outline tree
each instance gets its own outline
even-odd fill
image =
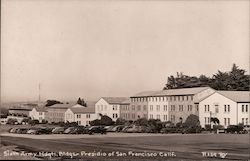
[[[136,120],[135,123],[136,125],[143,126],[147,126],[148,124],[148,120],[145,118],[140,118]]]
[[[80,96],[77,101],[77,104],[87,107],[87,103],[83,100],[85,99],[81,99]]]
[[[189,76],[185,75],[181,72],[177,72],[177,76],[170,75],[167,79],[167,84],[165,84],[164,90],[169,89],[187,88],[196,87],[200,87],[209,86],[215,89],[216,90],[240,90],[249,91],[250,89],[250,75],[247,75],[245,70],[244,69],[240,69],[236,64],[233,64],[231,71],[227,72],[225,72],[218,70],[218,72],[214,74],[213,74],[212,78],[208,77],[204,75],[200,75],[199,77],[193,76]]]
[[[46,103],[45,107],[46,106],[47,107],[51,106],[55,104],[64,104],[62,102],[55,100],[47,100]]]
[[[184,124],[184,126],[189,127],[196,127],[200,126],[200,124],[199,117],[195,115],[192,114],[188,116]]]
[[[96,126],[101,125],[100,120],[98,119],[96,119],[90,122],[91,127],[92,126]]]
[[[101,125],[110,126],[108,125],[113,125],[114,123],[111,118],[105,115],[103,115],[102,117],[101,115],[101,120],[100,121]]]

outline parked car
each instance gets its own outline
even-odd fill
[[[15,132],[19,129],[17,128],[11,128],[10,130],[9,128],[9,133],[17,133]]]
[[[74,131],[76,127],[68,127],[68,129],[67,127],[63,133],[65,134],[69,134]]]
[[[37,134],[51,134],[53,129],[54,128],[45,127],[41,127],[43,128],[38,128]]]
[[[87,134],[88,133],[88,129],[82,126],[77,126],[79,127],[75,127],[70,133],[71,134]]]
[[[55,127],[52,131],[53,134],[63,134],[66,128],[64,127]]]
[[[127,133],[140,133],[142,131],[140,127],[138,126],[133,126],[131,127],[130,127],[127,129],[126,130]]]
[[[28,130],[27,133],[28,134],[38,134],[38,132],[39,128],[32,128]]]
[[[15,133],[22,134],[26,134],[29,129],[25,128],[17,128],[17,131],[16,129]]]
[[[95,133],[106,134],[107,133],[106,129],[102,126],[93,126],[88,129],[88,134],[90,134],[90,135]]]
[[[237,133],[238,134],[243,133],[243,128],[244,130],[243,126],[235,125],[229,125],[226,130],[226,133]]]

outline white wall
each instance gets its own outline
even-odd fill
[[[154,100],[153,102],[152,97],[150,97],[148,103],[148,108],[147,106],[148,112],[148,119],[151,119],[151,116],[153,116],[153,119],[158,119],[157,116],[157,115],[160,116],[160,120],[162,121],[166,121],[170,120],[169,115],[169,103],[166,98],[165,96],[163,101],[162,97],[160,101],[159,97],[157,97],[157,102],[154,96]],[[166,110],[164,110],[164,105],[168,106],[167,107]],[[160,106],[160,110],[157,110],[157,106]],[[151,110],[150,106],[153,106],[153,110]],[[166,115],[165,117],[164,119],[164,115]]]
[[[108,116],[114,121],[118,120],[116,119],[120,117],[120,105],[118,104],[110,104],[106,102],[102,97],[95,105],[95,110],[97,115],[100,114]],[[115,105],[115,110],[113,109],[114,107]],[[113,115],[114,113],[115,117],[113,117]]]
[[[29,118],[30,116],[32,120],[39,120],[39,122],[42,122],[43,119],[45,119],[45,112],[38,112],[34,107],[29,113]]]
[[[77,121],[79,125],[85,126],[89,126],[90,121],[92,121],[98,118],[97,114],[95,113],[85,113],[83,114],[74,114],[75,120],[76,123]],[[80,115],[80,118],[77,118],[77,115]]]
[[[71,122],[75,122],[75,120],[74,113],[69,109],[67,109],[65,113],[65,117],[64,122],[68,122],[67,121]]]
[[[238,123],[244,123],[244,125],[250,125],[249,121],[250,115],[250,103],[239,103],[237,104],[238,108]],[[243,106],[245,107],[242,107]]]
[[[230,118],[230,124],[233,125],[237,124],[237,103],[228,98],[227,98],[222,95],[218,93],[215,93],[213,94],[199,103],[199,116],[200,122],[202,127],[205,127],[205,124],[209,124],[210,123],[205,123],[205,117],[208,118],[210,118],[210,111],[211,113],[211,117],[216,117],[219,119],[220,123],[220,125],[222,125],[227,128],[228,124],[225,125],[224,120],[224,118]],[[224,109],[224,105],[230,106],[230,112],[225,112]],[[205,105],[209,105],[209,112],[207,111],[206,113],[205,109]],[[217,104],[218,106],[219,111],[220,112],[216,113],[215,108]]]

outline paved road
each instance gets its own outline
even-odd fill
[[[57,152],[55,153],[64,152],[74,152],[79,155],[73,158],[96,159],[120,159],[134,159],[167,160],[193,159],[200,160],[217,159],[221,158],[219,153],[228,153],[225,157],[226,160],[245,160],[249,159],[249,135],[245,134],[244,135],[228,134],[203,134],[195,135],[197,134],[189,135],[138,135],[135,137],[131,136],[127,137],[123,134],[109,134],[111,135],[103,136],[97,135],[89,137],[88,135],[84,135],[80,138],[71,138],[66,135],[62,138],[58,139],[36,139],[16,137],[6,136],[1,136],[2,143],[7,145],[12,144],[16,145],[20,148],[30,152]],[[108,155],[109,153],[112,155],[113,151],[115,156],[86,156],[87,154],[90,155],[104,154]],[[203,153],[206,152],[206,156],[202,156]],[[60,153],[66,156],[66,153]],[[213,155],[210,157],[207,155]],[[70,153],[67,155],[70,156]]]

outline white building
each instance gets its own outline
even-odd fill
[[[90,121],[92,121],[98,118],[97,114],[95,112],[95,108],[93,107],[86,107],[79,105],[77,105],[67,109],[65,113],[65,122],[76,122],[79,124],[77,125],[88,126],[90,125]]]
[[[109,117],[114,121],[118,120],[116,119],[120,117],[120,107],[122,103],[128,99],[127,97],[102,97],[95,105],[95,110],[97,115],[105,115]]]
[[[211,123],[211,118],[215,118],[219,119],[220,125],[222,125],[226,128],[229,125],[236,125],[240,123],[242,123],[245,125],[249,125],[250,111],[250,92],[248,91],[216,91],[216,92],[205,98],[199,101],[199,116],[200,122],[202,127],[205,127],[205,125],[210,125]]]
[[[29,112],[29,118],[30,116],[32,120],[38,120],[41,124],[42,120],[45,120],[45,113],[47,112],[46,109],[48,108],[42,107],[35,107],[30,111]]]
[[[134,119],[142,118],[153,119],[158,119],[162,121],[170,121],[177,124],[180,120],[184,122],[189,115],[193,114],[198,116],[198,107],[194,105],[195,100],[199,100],[215,92],[215,90],[209,87],[195,87],[193,88],[188,88],[172,89],[156,91],[148,91],[142,92],[130,97],[132,102],[130,103],[131,109],[131,113],[135,113],[135,117],[131,117]]]

